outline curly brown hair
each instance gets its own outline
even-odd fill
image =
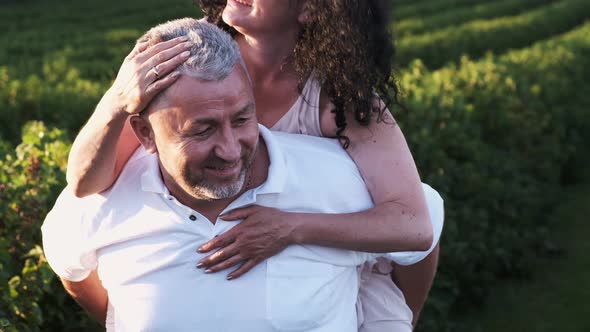
[[[338,130],[336,134],[346,148],[349,144],[349,140],[343,133],[346,127],[345,112],[351,112],[358,123],[366,126],[376,114],[377,121],[381,121],[384,110],[393,104],[403,107],[398,100],[399,91],[392,69],[395,50],[392,36],[388,27],[392,0],[309,0],[306,4],[310,19],[303,27],[293,53],[293,64],[299,76],[299,90],[312,72],[322,83],[322,87],[329,96],[335,107],[333,111]],[[237,32],[222,21],[221,16],[227,0],[197,0],[196,2],[210,21],[233,35]],[[376,92],[386,107],[381,107],[375,101]]]

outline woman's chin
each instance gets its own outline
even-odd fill
[[[246,20],[252,9],[252,7],[246,6],[240,3],[230,0],[229,0],[222,14],[222,18],[225,23],[233,27],[235,26],[239,26],[239,24]]]
[[[234,13],[227,13],[227,15],[225,11],[222,15],[222,20],[228,25],[232,27],[236,30],[241,34],[243,35],[245,34],[249,34],[246,32],[250,31],[248,22],[249,20],[243,15],[237,15]]]
[[[240,26],[240,21],[242,21],[241,15],[239,15],[231,10],[228,10],[226,6],[226,8],[222,14],[222,20],[227,24],[235,28]]]

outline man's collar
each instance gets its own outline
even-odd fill
[[[259,128],[260,134],[266,145],[270,162],[267,179],[262,185],[254,189],[254,195],[279,193],[283,191],[286,181],[288,172],[283,153],[280,146],[276,141],[271,131],[265,127],[259,124]],[[146,167],[141,176],[141,189],[144,191],[168,196],[169,192],[162,179],[158,158],[156,154],[146,156]],[[136,153],[148,153],[140,147],[144,151]]]
[[[141,176],[141,187],[143,191],[150,192],[158,194],[168,194],[168,190],[164,183],[161,175],[159,163],[157,154],[149,154],[146,158],[146,167],[144,171]],[[144,149],[141,145],[139,149]],[[148,153],[144,151],[144,153]]]
[[[283,152],[272,132],[261,124],[259,124],[259,128],[260,134],[266,145],[269,156],[270,164],[269,166],[267,180],[260,186],[256,192],[256,194],[266,194],[279,193],[283,191],[287,178],[288,171]]]

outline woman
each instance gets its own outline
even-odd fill
[[[369,0],[291,0],[287,2],[275,0],[245,0],[211,1],[201,0],[200,5],[208,19],[232,33],[239,46],[254,88],[258,120],[271,129],[338,138],[358,165],[376,205],[374,209],[347,215],[292,214],[261,207],[251,207],[224,215],[225,220],[245,220],[230,231],[201,247],[204,253],[220,247],[217,255],[206,257],[198,265],[214,272],[231,266],[229,258],[237,256],[243,264],[228,275],[236,279],[257,264],[295,242],[374,252],[425,250],[432,245],[432,227],[418,173],[402,133],[385,107],[388,101],[389,91],[394,91],[393,102],[397,97],[397,88],[390,78],[393,49],[390,36],[386,32],[387,1]],[[68,166],[68,181],[76,194],[81,196],[107,189],[115,180],[127,160],[139,144],[127,124],[128,115],[140,112],[160,92],[176,80],[175,67],[185,59],[187,46],[181,39],[165,42],[149,48],[140,43],[126,59],[113,85],[101,100],[86,126],[81,131],[73,145]],[[368,308],[361,330],[372,331],[386,330],[409,331],[411,318],[395,308],[403,298],[391,280],[380,275],[390,271],[371,266],[362,270],[368,284],[379,284],[389,301],[374,304],[385,309],[382,318]],[[397,267],[392,274],[405,293],[416,319],[434,275],[437,254],[436,250],[428,259],[404,272]],[[286,223],[291,223],[301,236],[294,240],[284,233]],[[414,278],[423,278],[423,282],[407,283]],[[374,293],[364,292],[367,298],[376,297]]]

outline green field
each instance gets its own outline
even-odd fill
[[[589,243],[585,240],[585,236],[590,233],[590,226],[587,221],[587,217],[590,212],[590,165],[590,159],[586,159],[586,175],[584,181],[568,187],[561,195],[562,201],[554,210],[551,217],[557,225],[552,239],[560,246],[549,257],[540,257],[536,262],[530,277],[521,280],[499,283],[482,308],[462,313],[459,318],[467,321],[471,331],[480,332],[514,331],[523,332],[533,331],[538,332],[551,332],[556,331],[581,332],[590,330],[590,307],[583,302],[590,293],[588,282],[590,276],[590,260],[586,255],[590,247]]]
[[[407,138],[423,179],[444,195],[446,215],[439,274],[419,325],[418,331],[589,331],[590,318],[583,296],[589,293],[590,260],[585,256],[589,191],[587,148],[590,135],[590,0],[393,0],[392,27],[397,49],[395,71],[408,111],[391,109]],[[64,171],[71,142],[114,77],[121,62],[143,31],[158,23],[174,18],[200,15],[199,9],[189,0],[74,1],[16,0],[0,2],[0,240],[0,331],[92,331],[98,328],[65,294],[43,257],[39,227],[65,183]]]

